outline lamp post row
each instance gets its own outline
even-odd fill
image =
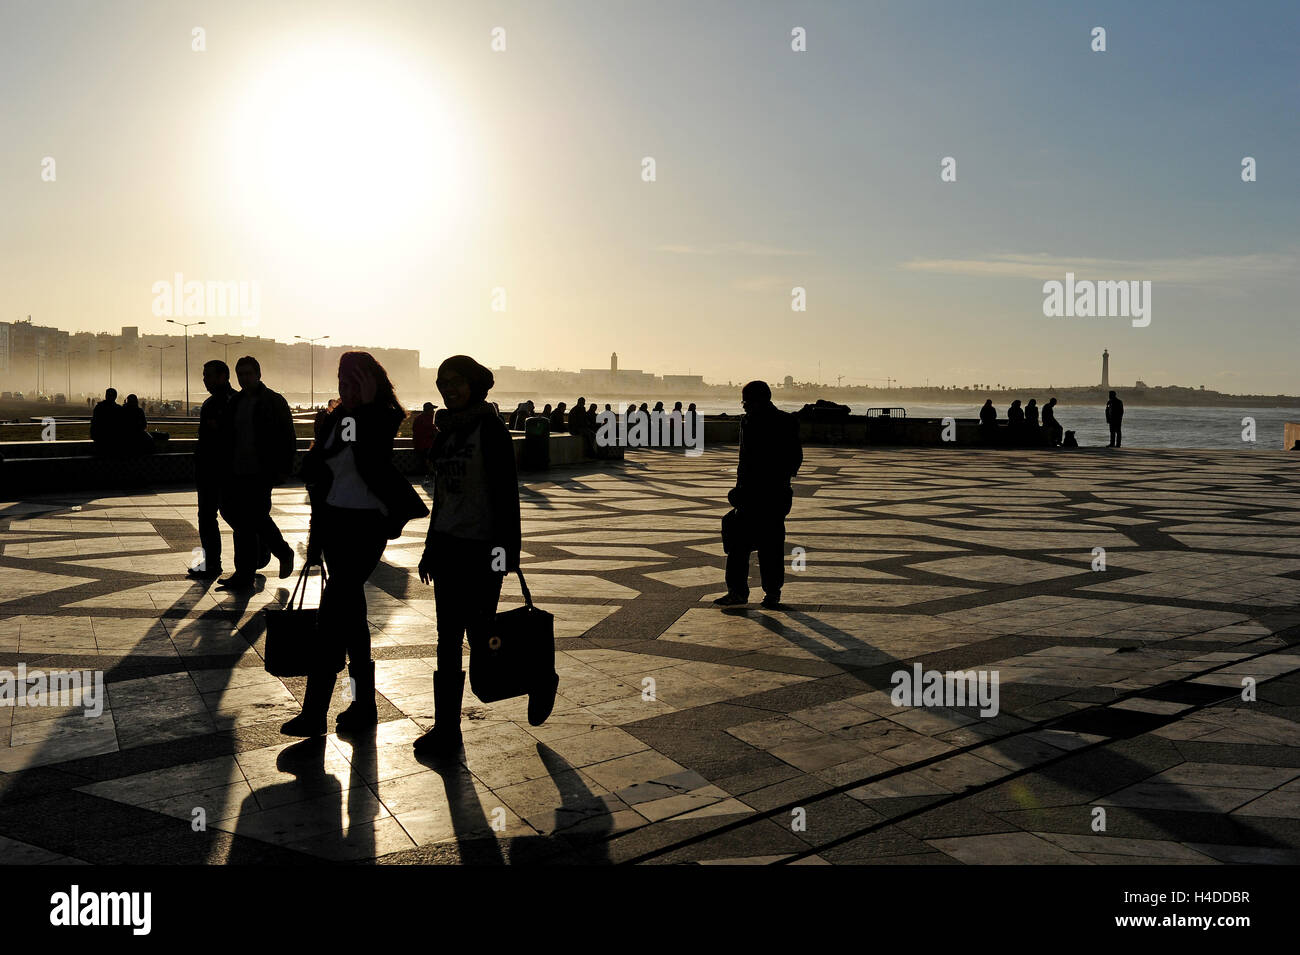
[[[193,326],[206,324],[206,321],[200,321],[188,323],[180,322],[174,319],[167,319],[167,323],[177,324],[185,329],[184,335],[185,339],[185,415],[188,419],[190,412],[189,382],[188,363],[188,329]]]
[[[309,346],[310,388],[310,398],[309,407],[314,410],[314,346],[315,342],[328,339],[329,335],[320,336],[313,338],[309,338],[295,334],[295,338],[308,342]]]
[[[167,323],[176,324],[184,329],[185,347],[185,413],[188,418],[191,409],[189,391],[188,348],[188,331],[190,327],[206,324],[205,320],[187,323],[168,318]],[[313,338],[294,337],[309,343],[309,363],[311,367],[311,406],[314,407],[314,343],[331,337],[326,335]],[[150,345],[145,347],[159,349],[159,402],[163,402],[162,383],[162,351],[175,345],[160,346]],[[213,343],[223,346],[225,358],[228,364],[229,346],[243,342],[243,338],[226,341],[219,341],[213,337]],[[123,346],[117,346],[109,350],[110,366],[110,388],[113,383],[113,353],[123,348]]]
[[[163,351],[170,348],[175,347],[173,343],[165,346],[151,345],[146,346],[149,348],[158,350],[159,354],[159,404],[163,404]]]

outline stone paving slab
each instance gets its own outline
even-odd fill
[[[600,469],[559,471],[521,483],[526,568],[536,600],[555,615],[560,696],[546,726],[529,727],[522,699],[484,705],[466,693],[464,759],[445,765],[416,759],[409,743],[432,723],[437,608],[415,576],[423,527],[392,543],[367,589],[382,724],[362,737],[287,741],[277,727],[299,709],[304,681],[264,673],[265,609],[285,599],[284,582],[269,579],[253,594],[229,595],[183,577],[198,536],[194,492],[181,488],[121,496],[61,494],[0,503],[0,672],[102,672],[107,688],[97,716],[85,715],[89,697],[0,699],[0,861],[13,863],[514,862],[765,864],[1294,864],[1300,857],[1300,500],[1286,453],[806,449],[786,542],[804,552],[788,573],[783,610],[712,607],[723,581],[718,527],[737,460],[726,446],[697,457],[646,451]],[[919,669],[999,678],[996,714],[974,699],[891,697]],[[274,490],[275,518],[301,553],[309,510],[300,486]],[[521,603],[517,581],[506,580],[501,609]]]

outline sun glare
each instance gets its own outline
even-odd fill
[[[229,166],[233,196],[258,232],[311,245],[323,243],[350,245],[405,241],[413,231],[428,236],[430,227],[448,220],[463,191],[461,138],[427,68],[388,51],[343,42],[313,44],[277,59],[248,89],[233,117]]]

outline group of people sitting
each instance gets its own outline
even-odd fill
[[[147,419],[136,395],[129,393],[123,405],[117,405],[118,392],[113,388],[107,388],[104,400],[96,404],[92,412],[90,434],[96,455],[113,456],[146,454],[154,450],[154,440],[147,430]]]
[[[537,411],[535,403],[531,400],[519,403],[508,419],[508,425],[511,430],[524,431],[527,418],[538,416],[548,418],[551,433],[581,433],[588,429],[594,432],[600,425],[599,416],[601,411],[594,402],[588,404],[585,398],[579,397],[573,408],[569,410],[565,402],[560,402],[553,408],[551,404],[545,404],[541,411]],[[638,406],[634,403],[629,404],[625,412],[629,418],[637,414],[697,415],[696,404],[691,402],[685,410],[681,401],[676,401],[671,411],[666,409],[663,401],[658,401],[652,410],[645,401]],[[617,413],[610,403],[605,403],[603,411],[612,414]]]
[[[601,414],[618,415],[617,411],[608,402],[601,411],[595,402],[587,403],[585,397],[579,397],[571,410],[562,400],[554,408],[548,402],[539,413],[531,400],[519,403],[514,411],[508,416],[507,423],[511,431],[526,431],[525,423],[528,419],[539,416],[548,419],[550,433],[569,433],[582,436],[587,455],[600,458],[602,449],[597,447],[596,435],[601,426]],[[636,415],[694,416],[698,414],[694,403],[684,410],[682,401],[676,401],[671,411],[666,409],[663,401],[658,401],[652,410],[645,401],[638,406],[631,402],[624,413],[630,425]]]
[[[998,431],[998,413],[991,399],[987,399],[980,411],[981,432],[985,443],[1002,443],[1000,439],[1005,438],[1005,442],[1013,445],[1045,443],[1052,447],[1062,446],[1065,435],[1055,416],[1057,400],[1054,396],[1041,409],[1041,430],[1040,425],[1040,409],[1035,398],[1030,398],[1023,407],[1020,399],[1013,400],[1006,414],[1007,426],[1005,437]]]

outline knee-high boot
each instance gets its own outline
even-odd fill
[[[351,704],[336,717],[336,724],[339,731],[350,731],[367,728],[377,724],[377,713],[375,683],[375,665],[373,660],[349,662],[348,672],[353,682],[354,695]]]
[[[438,669],[434,675],[435,699],[435,726],[415,741],[413,745],[416,754],[445,758],[455,757],[461,749],[462,743],[460,720],[465,674],[463,670]]]
[[[306,688],[302,710],[299,715],[283,724],[280,732],[285,735],[308,737],[323,735],[327,732],[327,715],[337,677],[335,673],[327,672],[309,675]]]

